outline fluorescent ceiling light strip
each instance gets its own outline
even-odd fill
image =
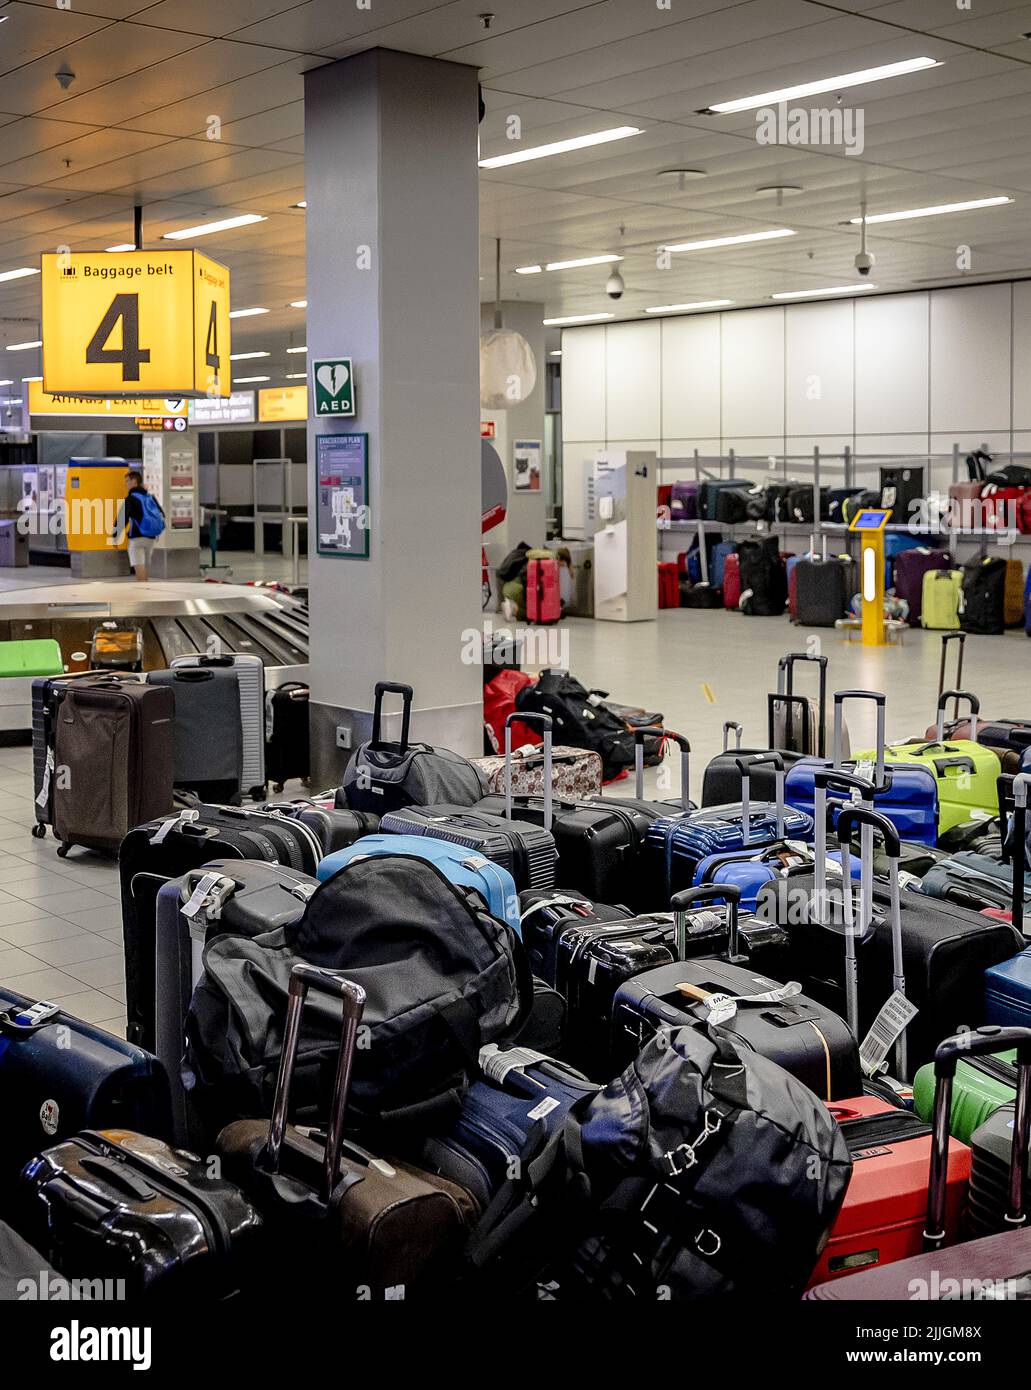
[[[25,267],[14,269],[0,273],[0,281],[9,281],[36,275],[40,273],[37,268]]]
[[[594,256],[546,263],[543,267],[539,265],[516,268],[516,274],[532,274],[539,273],[543,270],[550,272],[617,262],[624,260],[621,255],[609,253]]]
[[[307,373],[285,373],[285,379],[290,380],[307,380]]]
[[[684,252],[784,238],[796,235],[795,230],[782,228],[768,231],[734,235],[665,245],[662,249],[671,252]]]
[[[31,376],[29,377],[25,377],[21,379],[23,383],[42,382],[43,379],[42,376]]]
[[[906,220],[1009,204],[1015,201],[1009,196],[995,196],[989,198],[966,201],[879,214],[868,214],[865,219],[868,224]],[[851,225],[861,225],[863,217],[849,219]]]
[[[704,111],[716,114],[730,114],[794,99],[871,83],[942,65],[940,61],[926,56],[921,56],[899,62],[831,77],[823,78],[781,89],[711,105]]]
[[[560,326],[602,320],[611,319],[616,316],[608,311],[597,313],[548,318],[541,321],[546,326]]]
[[[10,352],[28,350],[42,347],[42,340],[36,341],[26,342],[6,345],[6,350]]]
[[[230,361],[246,360],[251,359],[265,358],[271,355],[269,351],[254,351],[234,354],[230,354]]]
[[[801,298],[826,295],[862,293],[879,288],[876,284],[870,283],[852,285],[836,286],[814,289],[810,289],[773,293],[770,297],[775,300]]]
[[[306,309],[308,302],[306,299],[290,302],[290,307],[297,309]]]
[[[259,214],[249,213],[163,234],[163,239],[184,240],[203,236],[267,220],[267,218]]]
[[[268,308],[258,307],[241,309],[230,311],[229,316],[230,319],[241,318],[261,315],[269,313]]]
[[[479,160],[479,168],[496,168],[526,162],[627,138],[643,132],[641,128],[630,126],[622,126],[585,135]]]
[[[645,309],[645,313],[654,314],[703,309],[709,309],[731,305],[733,301],[726,299],[717,299],[706,301],[649,307]]]
[[[270,377],[265,375],[256,376],[234,377],[232,382],[236,384],[262,382],[270,381]]]
[[[133,252],[137,249],[134,243],[121,243],[105,248],[107,253]]]
[[[544,266],[540,264],[537,264],[514,268],[516,274],[525,275],[538,274],[543,272]]]
[[[292,354],[307,353],[307,348],[306,344],[301,346],[290,347],[286,349],[288,354]]]

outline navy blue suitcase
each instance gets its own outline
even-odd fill
[[[42,1149],[91,1128],[125,1128],[164,1139],[170,1137],[171,1123],[169,1086],[166,1072],[156,1057],[136,1045],[63,1012],[58,1006],[34,1001],[19,993],[0,987],[0,1104],[4,1116],[0,1129],[0,1202],[7,1197],[24,1164]]]
[[[455,1182],[473,1195],[483,1209],[514,1170],[517,1161],[530,1161],[561,1126],[576,1103],[595,1094],[601,1088],[567,1065],[523,1047],[500,1052],[496,1047],[482,1050],[480,1061],[487,1079],[475,1082],[463,1095],[460,1114],[448,1134],[427,1138],[412,1157],[422,1168]]]
[[[1017,954],[985,971],[984,1020],[990,1024],[1031,1026],[1031,946]],[[1028,855],[1026,842],[1028,789],[1031,785],[1031,775],[1021,773],[1013,779],[1013,823],[1007,839],[1012,851],[1011,860],[1012,886],[1011,915],[1014,928],[1023,932],[1025,925],[1024,899],[1015,889],[1024,879]]]

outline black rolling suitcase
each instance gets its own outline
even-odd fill
[[[266,722],[265,731],[266,746],[265,757],[266,775],[277,793],[282,791],[286,781],[294,779],[307,780],[310,772],[309,701],[310,694],[309,687],[302,682],[288,682],[267,692],[265,699]]]
[[[176,788],[187,792],[204,802],[237,804],[243,797],[243,733],[240,712],[240,696],[237,670],[226,667],[197,665],[150,671],[147,677],[148,684],[170,688],[176,701],[173,746],[173,783]]]
[[[806,627],[834,627],[838,620],[846,616],[855,588],[855,572],[853,562],[847,557],[833,556],[827,558],[825,541],[823,557],[802,557],[795,568],[796,597],[794,622]]]
[[[552,802],[550,794],[544,797],[520,795],[491,795],[478,802],[477,809],[551,829],[558,856],[555,880],[564,891],[574,891],[593,901],[623,903],[642,911],[661,904],[661,883],[653,893],[638,872],[638,855],[648,826],[655,817],[647,814],[638,804],[615,798]],[[544,786],[550,789],[549,759],[552,739],[551,719],[546,715],[521,712],[506,719],[506,748],[511,744],[511,722],[535,723],[543,729],[546,765]]]
[[[309,800],[296,800],[289,802],[270,802],[260,808],[264,812],[298,821],[313,832],[318,838],[323,856],[347,847],[363,836],[376,833],[380,825],[380,817],[372,812],[354,811],[344,807],[325,807]]]
[[[169,1089],[167,1075],[157,1058],[143,1049],[63,1011],[58,1004],[28,999],[22,994],[0,987],[0,1186],[0,1203],[6,1205],[19,1170],[41,1147],[92,1125],[127,1127],[163,1136],[170,1135]]]
[[[127,1036],[146,1047],[154,1047],[154,957],[156,898],[160,881],[176,878],[215,859],[257,860],[282,865],[312,876],[325,852],[315,832],[301,821],[284,815],[239,808],[198,804],[181,812],[137,827],[124,838],[119,853],[119,866],[126,975]]]
[[[202,954],[205,943],[221,935],[255,936],[297,923],[319,882],[314,878],[282,865],[251,861],[215,860],[174,880],[152,879],[156,891],[154,972],[155,976],[154,1020],[155,1052],[170,1077],[174,1134],[177,1143],[201,1142],[201,1136],[188,1111],[187,1098],[180,1080],[180,1066],[185,1049],[184,1024],[192,994],[202,972]],[[136,891],[142,891],[141,879],[136,879]]]
[[[27,1209],[27,1231],[65,1278],[124,1280],[125,1298],[177,1302],[228,1297],[240,1291],[255,1274],[255,1256],[261,1253],[262,1221],[255,1207],[234,1184],[212,1174],[211,1159],[171,1148],[159,1140],[121,1128],[86,1132],[47,1149],[26,1168],[21,1201]]]
[[[548,830],[486,812],[479,807],[441,805],[428,807],[409,807],[385,814],[380,821],[380,832],[404,835],[425,835],[457,844],[502,866],[512,875],[517,889],[547,889],[555,886],[557,855],[554,837]]]
[[[721,958],[680,959],[625,980],[615,993],[612,1010],[611,1060],[614,1074],[630,1063],[645,1042],[657,1033],[708,1020],[797,1077],[824,1101],[861,1094],[862,1081],[857,1040],[842,1017],[797,991],[797,985],[784,985],[764,976],[740,953],[736,929],[737,904],[726,884],[717,890],[730,901],[731,926],[727,949]],[[681,894],[673,901],[682,903],[692,895]]]

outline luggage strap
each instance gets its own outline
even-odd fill
[[[235,893],[235,881],[230,877],[216,873],[205,873],[201,877],[191,895],[181,907],[182,914],[191,921],[203,910],[208,921],[218,920],[225,904]]]
[[[49,799],[50,782],[55,769],[55,758],[53,749],[48,746],[46,752],[45,767],[40,789],[35,799],[37,805],[44,809],[48,805]]]
[[[586,899],[573,896],[566,894],[558,893],[535,903],[520,913],[519,921],[522,923],[539,911],[552,907],[568,907],[575,909],[587,908],[589,913],[581,913],[577,915],[589,915],[593,908],[593,904]]]
[[[188,823],[196,823],[199,819],[199,812],[195,809],[190,808],[182,810],[177,816],[170,816],[163,819],[156,830],[150,837],[150,843],[159,846],[173,829],[177,829]]]

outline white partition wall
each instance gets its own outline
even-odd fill
[[[901,294],[831,300],[568,329],[563,335],[564,530],[578,536],[583,524],[583,464],[603,448],[654,449],[664,458],[735,453],[755,461],[769,454],[809,455],[816,444],[829,456],[849,447],[857,455],[949,453],[955,441],[965,450],[984,442],[997,451],[1031,451],[1031,282],[1020,282]],[[671,482],[678,474],[671,468],[662,479]]]

